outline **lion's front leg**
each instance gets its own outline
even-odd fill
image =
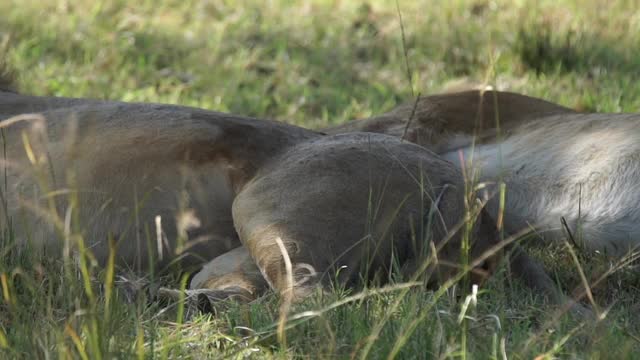
[[[162,299],[177,300],[184,297],[189,309],[206,312],[215,312],[220,302],[227,300],[233,300],[239,302],[246,303],[256,299],[267,289],[268,285],[246,248],[241,246],[215,258],[203,266],[201,270],[192,277],[188,289],[183,293],[179,289],[159,288],[157,296]]]

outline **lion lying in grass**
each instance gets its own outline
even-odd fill
[[[30,242],[48,253],[69,255],[78,242],[89,248],[98,261],[104,262],[109,255],[111,239],[116,245],[119,263],[143,271],[153,264],[175,261],[198,264],[212,259],[191,281],[191,288],[213,300],[233,297],[251,300],[268,288],[300,297],[316,284],[335,279],[352,286],[362,278],[386,279],[398,264],[404,273],[413,274],[430,283],[450,278],[466,268],[460,261],[463,238],[472,240],[465,250],[476,273],[484,277],[498,261],[499,238],[494,222],[470,194],[465,194],[465,185],[458,167],[425,149],[392,136],[367,133],[326,135],[285,124],[178,106],[122,103],[80,99],[44,98],[4,92],[0,94],[0,116],[3,120],[3,160],[0,170],[5,176],[0,227],[11,226],[19,242]],[[549,295],[554,301],[563,301],[549,277],[520,250],[510,259],[513,272],[529,286]],[[422,127],[410,128],[414,142]]]
[[[456,164],[460,164],[460,158],[472,161],[471,167],[481,182],[487,183],[489,193],[497,193],[497,183],[501,181],[507,185],[504,212],[500,211],[499,196],[490,198],[487,208],[495,219],[501,219],[507,233],[514,233],[528,227],[533,228],[539,237],[553,241],[570,237],[579,247],[589,251],[599,251],[615,257],[620,257],[636,250],[640,244],[640,212],[637,205],[640,200],[640,117],[636,114],[594,114],[580,113],[542,100],[506,92],[493,92],[469,91],[426,97],[417,102],[403,105],[384,115],[361,121],[354,121],[326,131],[330,133],[341,133],[347,131],[369,131],[401,136],[415,106],[415,113],[406,134],[407,138],[430,149]]]
[[[206,287],[227,294],[253,298],[268,286],[281,292],[293,286],[297,294],[316,284],[336,278],[346,284],[356,284],[360,276],[388,278],[394,260],[410,274],[431,256],[439,267],[429,266],[422,277],[431,281],[448,278],[458,270],[465,215],[463,178],[456,167],[421,147],[386,135],[359,133],[328,136],[286,124],[176,106],[147,104],[97,103],[35,109],[39,113],[10,118],[3,123],[4,162],[1,171],[7,175],[1,218],[3,227],[11,226],[18,242],[29,242],[49,254],[69,253],[80,239],[100,263],[109,256],[109,239],[115,240],[118,262],[144,271],[152,261],[167,262],[179,257],[188,262],[206,261],[221,256],[231,267],[216,267],[208,276],[197,275],[192,287]],[[469,249],[471,263],[484,254],[487,261],[478,260],[478,267],[489,266],[492,246],[498,241],[495,225],[483,214],[467,234],[473,242]],[[22,101],[36,98],[4,93],[0,98],[2,109],[20,108],[9,105],[13,98]],[[474,217],[481,212],[481,207],[472,203],[467,211]]]

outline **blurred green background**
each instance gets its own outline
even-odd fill
[[[509,1],[467,0],[445,1],[399,1],[404,25],[408,64],[411,70],[411,84],[408,80],[398,13],[395,1],[252,1],[192,0],[126,1],[3,0],[0,4],[0,34],[8,61],[17,74],[21,91],[34,94],[177,103],[241,114],[274,118],[302,125],[317,127],[380,112],[410,98],[412,93],[430,94],[460,83],[481,83],[545,98],[580,110],[615,111],[636,111],[640,105],[640,14],[638,1],[567,0],[563,1]]]

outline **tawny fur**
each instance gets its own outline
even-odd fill
[[[35,97],[0,93],[1,116],[21,115],[24,119],[8,126],[4,125],[2,173],[7,173],[7,183],[0,220],[5,227],[9,218],[19,242],[31,241],[49,254],[61,254],[59,247],[67,232],[77,224],[86,243],[98,260],[104,261],[108,254],[108,238],[118,241],[118,263],[143,271],[152,260],[170,261],[189,255],[192,261],[214,260],[192,281],[192,287],[215,287],[216,295],[228,288],[230,294],[255,297],[269,285],[279,291],[287,291],[285,256],[294,264],[295,286],[299,293],[340,271],[343,281],[353,284],[361,277],[380,276],[384,279],[391,270],[394,255],[401,263],[421,263],[431,240],[441,250],[437,257],[449,265],[438,268],[443,279],[457,271],[461,234],[447,235],[464,217],[462,177],[457,167],[421,147],[390,136],[366,133],[329,136],[285,124],[178,106]],[[491,248],[498,240],[492,221],[481,221],[475,227],[472,259]],[[24,111],[37,112],[35,116],[22,115]],[[181,237],[187,246],[178,246]],[[434,218],[426,222],[425,213]],[[277,241],[284,245],[284,255]]]
[[[359,131],[382,133],[398,137],[417,143],[437,153],[442,153],[470,145],[474,142],[479,143],[490,141],[496,137],[498,123],[502,134],[507,134],[515,127],[532,120],[542,118],[550,115],[575,113],[572,110],[550,102],[516,93],[492,91],[477,91],[476,90],[420,97],[417,101],[411,101],[401,105],[384,114],[372,117],[368,119],[351,121],[344,124],[323,130],[327,133],[332,134]]]
[[[13,218],[13,225],[19,239],[45,245],[57,244],[50,220],[51,213],[42,183],[52,192],[57,191],[56,202],[58,215],[63,219],[70,206],[66,191],[75,190],[80,204],[72,210],[78,213],[83,235],[100,260],[106,257],[108,236],[120,239],[118,252],[122,263],[144,265],[149,256],[139,254],[141,249],[147,252],[149,234],[156,234],[156,217],[160,216],[164,237],[171,242],[163,251],[165,259],[175,256],[176,242],[181,230],[195,234],[193,246],[188,253],[199,258],[192,261],[207,260],[239,245],[233,226],[230,209],[234,194],[243,183],[250,179],[263,162],[293,143],[319,135],[313,132],[273,122],[262,121],[183,107],[147,104],[102,103],[46,111],[39,114],[46,122],[41,124],[25,121],[4,128],[7,152],[3,165],[8,174],[7,214],[0,214],[4,225],[8,215]],[[23,129],[41,164],[33,167],[28,160],[22,135]],[[180,218],[192,215],[196,216],[185,230],[178,228]],[[155,254],[157,260],[163,254]]]
[[[561,221],[564,217],[572,237],[582,242],[584,249],[620,256],[640,245],[640,211],[637,206],[640,195],[640,116],[633,114],[582,114],[546,101],[512,93],[492,91],[469,91],[460,93],[430,96],[420,99],[405,138],[434,150],[459,166],[462,154],[467,166],[470,160],[480,181],[488,183],[490,192],[495,194],[497,181],[506,182],[506,204],[504,210],[504,226],[512,233],[530,227],[546,239],[556,240],[567,237],[567,230]],[[341,132],[349,129],[364,130],[401,136],[415,104],[409,102],[384,115],[370,119],[352,122],[326,132]],[[494,217],[498,218],[498,197],[494,196],[488,206]]]

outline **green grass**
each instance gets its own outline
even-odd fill
[[[396,4],[392,1],[353,2],[336,0],[300,1],[198,1],[194,0],[124,1],[7,0],[0,2],[0,35],[7,62],[15,72],[20,90],[25,93],[182,104],[247,115],[272,118],[309,127],[319,127],[380,113],[418,92],[429,95],[459,82],[477,82],[548,99],[576,109],[610,112],[639,111],[640,102],[640,17],[636,1],[501,1],[469,0],[445,1],[400,1],[412,78],[408,81]],[[127,304],[116,296],[107,301],[109,272],[90,266],[91,287],[82,285],[87,276],[51,260],[34,259],[10,246],[10,229],[2,229],[0,252],[0,356],[23,358],[207,358],[233,357],[280,358],[296,357],[343,358],[356,357],[385,358],[398,348],[397,358],[527,358],[538,356],[567,358],[632,359],[640,355],[639,280],[633,269],[619,270],[594,291],[599,304],[612,306],[606,322],[586,325],[566,316],[554,321],[543,304],[501,272],[481,291],[464,327],[458,321],[463,301],[450,292],[439,298],[433,292],[415,291],[374,294],[293,322],[287,333],[287,348],[277,342],[278,299],[271,294],[250,305],[229,304],[229,309],[215,316],[201,315],[181,324],[173,307],[165,311],[163,305]],[[566,290],[580,282],[569,256],[563,249],[536,249]],[[351,295],[343,290],[296,304],[292,313],[323,309]],[[586,272],[595,278],[610,266],[605,259],[581,259],[587,262]],[[393,311],[382,327],[378,322]]]

